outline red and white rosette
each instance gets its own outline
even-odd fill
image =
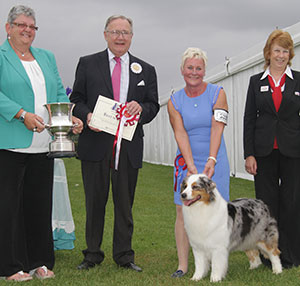
[[[118,166],[120,153],[122,137],[124,128],[124,126],[132,125],[136,124],[134,123],[139,120],[139,114],[134,115],[130,115],[128,112],[127,107],[127,103],[125,104],[121,104],[116,110],[117,114],[116,117],[119,121],[118,127],[116,133],[113,146],[113,157],[115,157],[115,170],[118,170]]]

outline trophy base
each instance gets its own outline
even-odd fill
[[[49,146],[49,153],[46,155],[50,158],[55,158],[72,157],[76,156],[75,146],[74,142],[73,142],[65,137],[60,137],[50,143]]]
[[[69,158],[74,157],[76,156],[76,152],[74,151],[55,151],[53,152],[49,152],[47,155],[48,158]]]

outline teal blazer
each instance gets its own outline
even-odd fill
[[[14,117],[22,107],[27,112],[35,113],[34,106],[34,95],[30,80],[19,58],[14,51],[7,40],[0,46],[0,149],[17,148],[26,148],[30,146],[32,141],[33,132],[27,129],[26,126]],[[54,55],[50,52],[46,50],[31,47],[30,51],[38,63],[43,73],[45,80],[47,96],[47,103],[62,102],[69,102],[68,98],[59,75]]]

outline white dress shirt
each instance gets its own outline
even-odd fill
[[[289,78],[293,79],[293,76],[291,70],[289,66],[287,66],[285,71],[277,82],[276,81],[272,75],[270,73],[269,67],[266,69],[264,73],[260,79],[261,80],[265,79],[269,74],[273,80],[273,81],[275,85],[275,87],[278,87],[280,83],[280,81],[283,75],[286,74]],[[281,91],[283,92],[285,88],[285,84],[281,87]]]

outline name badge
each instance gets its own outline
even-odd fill
[[[269,86],[261,86],[260,91],[263,92],[267,92],[269,90]]]

